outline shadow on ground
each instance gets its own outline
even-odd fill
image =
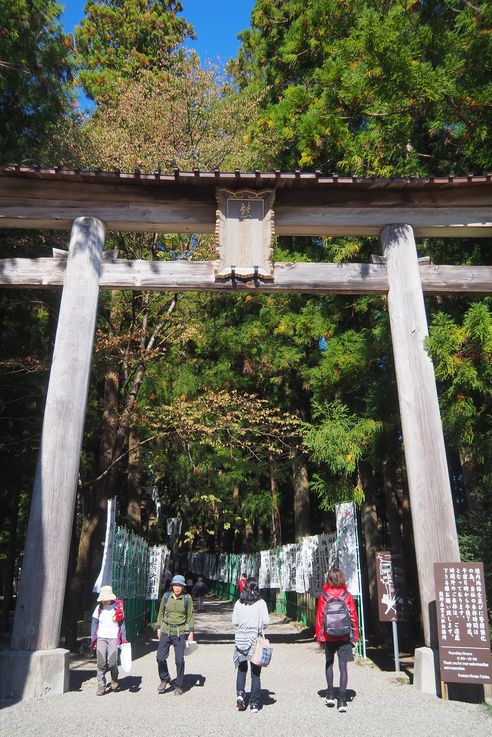
[[[394,654],[388,648],[381,646],[368,645],[366,649],[367,658],[375,664],[381,671],[388,672],[395,672],[395,665]],[[413,653],[403,652],[400,655],[400,670],[402,674],[408,676],[410,683],[413,683],[413,679],[414,657]]]
[[[356,691],[353,689],[347,688],[346,693],[346,700],[349,702],[353,701],[356,697]],[[321,689],[317,691],[319,698],[326,698],[327,694],[327,689]],[[335,699],[338,699],[339,695],[339,688],[335,686],[333,690]]]

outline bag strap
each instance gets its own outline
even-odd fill
[[[172,591],[169,591],[164,594],[164,611],[168,602],[171,596]],[[183,597],[184,601],[184,606],[185,612],[187,615],[188,607],[188,603],[189,597],[187,593],[185,593]],[[164,616],[165,610],[163,613]]]
[[[346,588],[339,597],[335,597],[329,596],[325,593],[327,592],[322,591],[321,594],[327,603],[338,600],[342,600],[346,605],[346,599],[348,595],[348,591]]]
[[[261,614],[261,607],[258,607],[258,635],[264,636]],[[259,602],[260,600],[261,599],[256,600]]]

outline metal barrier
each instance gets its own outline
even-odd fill
[[[124,600],[126,630],[127,638],[131,641],[139,637],[143,632],[148,621],[146,616],[147,610],[146,594],[148,559],[148,545],[142,538],[123,528],[117,528],[114,537],[112,583],[114,592]]]

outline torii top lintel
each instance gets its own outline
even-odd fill
[[[393,223],[404,223],[412,226],[417,237],[490,237],[492,233],[492,174],[420,178],[414,177],[384,179],[325,175],[320,172],[239,172],[203,171],[162,173],[84,171],[75,169],[12,166],[0,166],[0,227],[68,229],[78,216],[99,217],[111,231],[186,233],[214,233],[216,226],[217,192],[221,189],[273,190],[275,194],[274,213],[276,235],[343,235],[378,236],[384,226]]]

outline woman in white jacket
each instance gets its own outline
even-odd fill
[[[237,694],[236,705],[238,710],[243,712],[246,708],[245,688],[248,663],[251,659],[257,638],[261,630],[267,627],[270,623],[266,602],[261,598],[257,580],[251,576],[247,581],[242,592],[233,609],[232,622],[236,629],[235,636],[235,646],[233,661],[237,668],[236,687]],[[251,682],[250,711],[258,712],[260,706],[261,692],[261,667],[251,663]]]

